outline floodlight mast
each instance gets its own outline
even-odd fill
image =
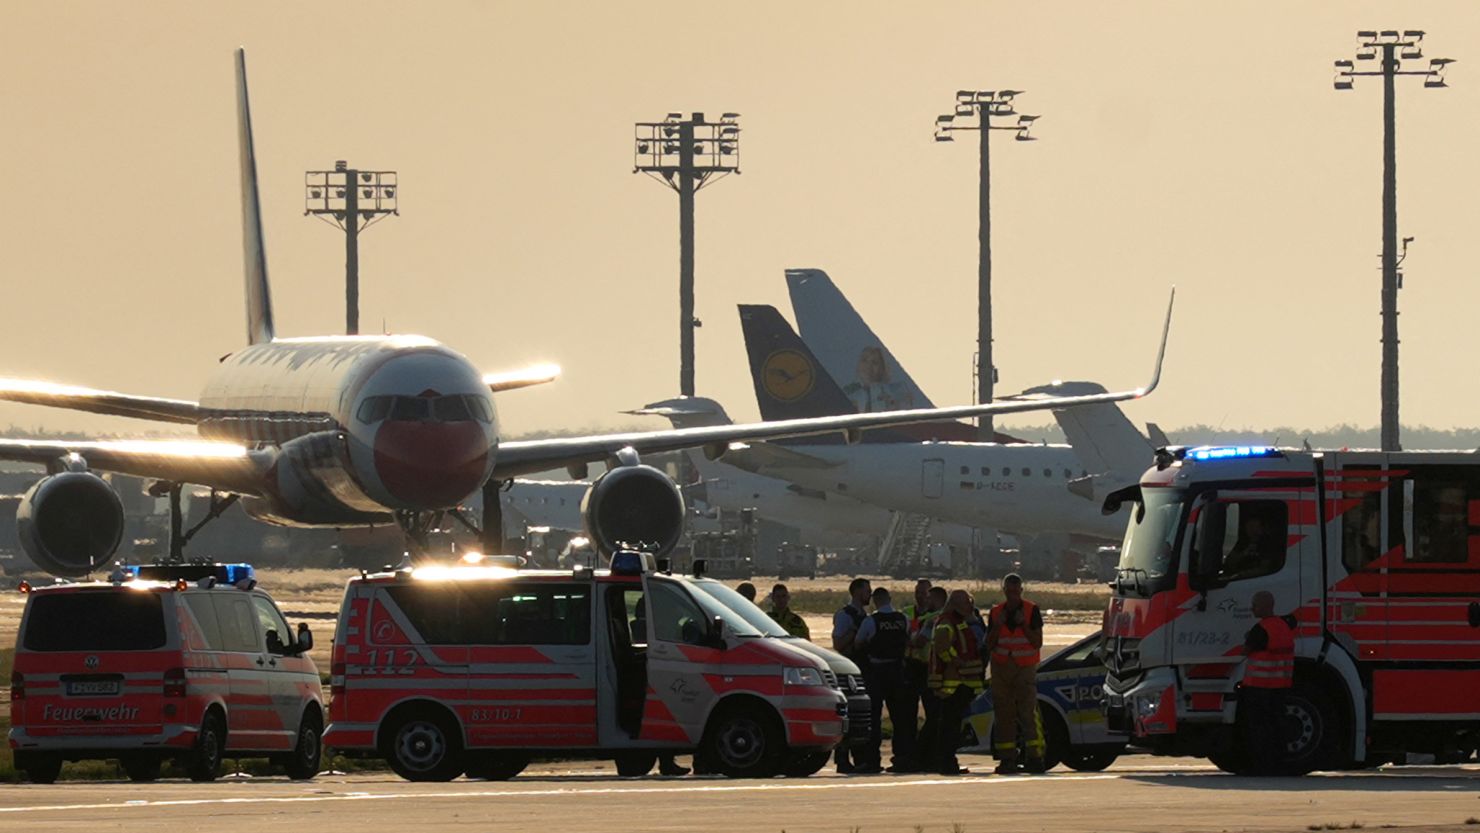
[[[990,130],[1014,130],[1016,141],[1033,141],[1028,129],[1040,116],[1018,114],[1013,107],[1013,100],[1023,92],[1015,90],[984,91],[957,91],[954,113],[937,117],[934,137],[937,142],[953,141],[952,132],[963,130],[979,132],[979,258],[978,345],[976,360],[975,399],[983,404],[992,400],[996,375],[992,354],[990,211]],[[978,418],[978,439],[990,443],[996,437],[991,415]],[[1016,117],[1016,124],[993,125],[991,119]],[[956,119],[965,119],[966,123],[958,124]]]
[[[739,173],[739,113],[724,113],[719,122],[708,122],[703,113],[696,112],[686,119],[682,113],[670,112],[663,121],[635,124],[634,173],[645,173],[668,186],[679,195],[680,245],[680,394],[695,396],[695,328],[701,325],[694,314],[694,198],[697,191],[728,174]]]
[[[309,171],[305,173],[305,216],[312,215],[343,230],[346,237],[346,335],[359,334],[358,234],[361,230],[390,215],[398,215],[398,179],[395,171],[366,171],[349,168],[346,161],[338,160],[333,171]]]
[[[1380,76],[1383,80],[1383,118],[1384,128],[1383,161],[1381,288],[1382,348],[1381,387],[1381,448],[1385,451],[1401,451],[1399,412],[1398,324],[1397,295],[1400,284],[1396,205],[1395,76],[1423,76],[1425,88],[1445,88],[1443,72],[1452,59],[1430,59],[1428,69],[1402,70],[1401,61],[1422,59],[1421,42],[1425,34],[1422,30],[1365,30],[1357,33],[1358,47],[1356,61],[1380,60],[1379,69],[1357,71],[1355,62],[1345,59],[1335,61],[1336,76],[1333,83],[1336,90],[1350,90],[1357,76]]]

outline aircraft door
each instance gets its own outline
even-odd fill
[[[939,458],[933,458],[922,461],[922,496],[929,499],[938,499],[943,496],[944,460]]]
[[[1196,596],[1191,609],[1174,622],[1173,651],[1178,665],[1230,664],[1242,659],[1245,634],[1256,623],[1251,608],[1253,595],[1263,590],[1274,594],[1276,615],[1300,614],[1302,552],[1307,548],[1319,549],[1318,520],[1313,511],[1316,490],[1308,488],[1232,490],[1205,493],[1193,507],[1186,546],[1187,584]]]

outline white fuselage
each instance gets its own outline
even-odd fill
[[[1088,475],[1071,447],[1064,445],[1013,445],[943,442],[840,445],[793,445],[786,448],[814,461],[790,465],[757,457],[747,459],[744,451],[736,452],[736,465],[807,487],[902,511],[924,514],[968,526],[1009,530],[1021,535],[1068,533],[1115,540],[1123,530],[1124,521],[1102,515],[1096,502],[1070,492],[1067,481]]]
[[[452,507],[482,486],[492,470],[498,437],[493,398],[476,369],[461,355],[431,339],[418,336],[347,336],[274,340],[249,346],[225,358],[200,395],[198,430],[203,438],[236,442],[276,453],[256,496],[249,498],[247,509],[257,516],[284,524],[337,525],[382,518],[395,511],[424,511]]]

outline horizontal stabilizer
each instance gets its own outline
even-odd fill
[[[494,393],[553,382],[560,376],[561,368],[554,364],[541,364],[511,371],[490,373],[483,376],[484,382]]]
[[[0,401],[7,401],[48,406],[80,411],[158,421],[193,425],[198,421],[199,407],[195,402],[132,395],[34,380],[0,379]]]
[[[672,399],[651,403],[640,408],[626,411],[627,414],[645,416],[658,416],[666,418],[677,428],[704,426],[726,425],[733,423],[723,408],[717,401],[703,397],[689,397],[681,396]]]

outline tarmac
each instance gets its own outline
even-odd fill
[[[619,778],[607,763],[543,764],[510,781],[412,784],[390,775],[322,775],[312,782],[291,782],[281,778],[226,778],[207,785],[172,780],[143,785],[117,781],[0,786],[0,831],[210,831],[214,833],[278,830],[426,831],[455,830],[498,831],[717,831],[821,833],[1068,831],[1302,831],[1326,829],[1480,830],[1480,766],[1404,767],[1293,778],[1257,779],[1225,775],[1197,760],[1129,756],[1102,773],[1076,773],[1061,769],[1042,776],[841,776],[825,773],[805,779],[732,780],[721,777]],[[975,774],[989,772],[988,758],[963,756]]]

